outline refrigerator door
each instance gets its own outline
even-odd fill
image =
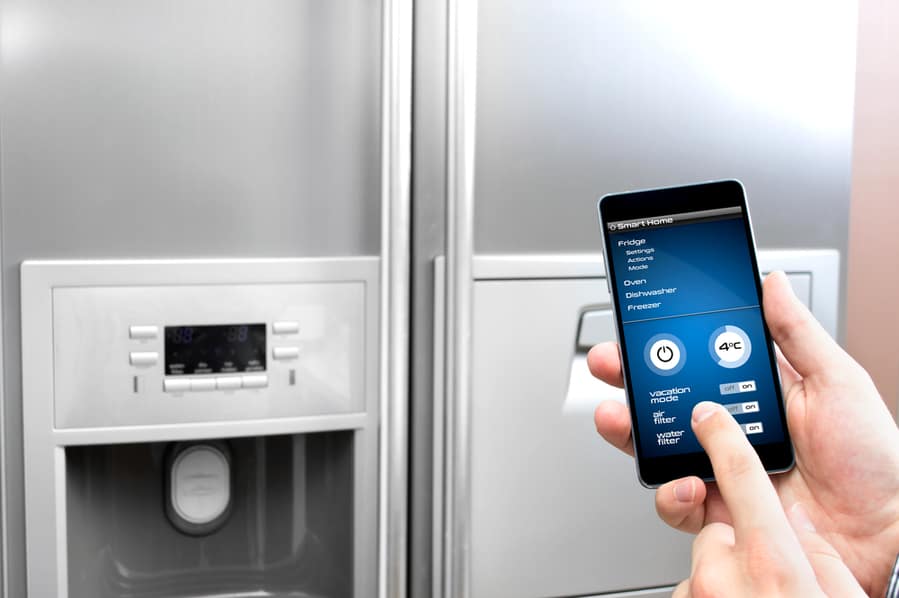
[[[639,485],[633,460],[599,438],[593,423],[593,411],[602,400],[624,400],[624,392],[594,380],[586,368],[586,351],[595,343],[616,340],[601,256],[538,256],[493,256],[474,259],[470,451],[471,459],[471,595],[480,598],[574,596],[670,586],[688,575],[692,537],[665,526],[654,511],[654,493]],[[762,270],[785,269],[799,297],[834,334],[840,257],[834,251],[762,251],[758,257]]]

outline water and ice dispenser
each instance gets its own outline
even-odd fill
[[[338,259],[27,262],[21,267],[28,595],[73,598],[243,596],[365,596],[376,586],[378,490],[378,260],[374,258]]]

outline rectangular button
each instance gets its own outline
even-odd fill
[[[291,321],[280,321],[273,323],[272,328],[274,334],[297,334],[299,331],[299,322]]]
[[[222,377],[216,378],[216,386],[218,390],[231,390],[240,389],[242,386],[242,382],[241,377],[235,376],[229,377]]]
[[[159,352],[130,352],[130,363],[134,366],[149,366],[154,365],[158,362]]]
[[[191,380],[187,378],[166,378],[164,381],[164,392],[184,392],[190,390]]]
[[[211,391],[216,390],[216,380],[213,378],[199,378],[191,380],[190,391]]]
[[[751,423],[742,424],[741,426],[746,434],[755,434],[764,432],[763,424],[760,422],[755,422]]]
[[[148,339],[154,339],[158,337],[158,327],[149,325],[138,325],[129,327],[129,337],[132,339],[139,339],[143,340]]]
[[[268,383],[268,379],[267,375],[246,375],[242,377],[242,388],[262,388],[267,387]]]
[[[747,381],[739,382],[737,383],[739,387],[739,392],[752,392],[756,390],[756,382],[753,380],[749,380]]]
[[[742,413],[755,413],[759,412],[759,404],[756,400],[752,402],[747,402],[742,404]]]
[[[273,357],[276,359],[296,359],[299,355],[299,347],[273,347]]]

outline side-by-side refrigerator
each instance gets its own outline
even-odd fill
[[[601,400],[624,400],[621,391],[594,380],[585,369],[586,351],[614,335],[594,203],[606,192],[735,177],[747,188],[763,270],[785,269],[797,293],[836,338],[841,338],[854,86],[856,4],[626,1],[306,0],[149,2],[0,0],[0,228],[2,360],[0,414],[0,596],[7,598],[416,597],[471,598],[665,595],[688,572],[690,537],[664,527],[655,514],[652,492],[639,486],[632,461],[597,437],[591,413]]]

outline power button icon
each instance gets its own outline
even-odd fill
[[[675,336],[663,333],[654,336],[645,344],[644,357],[647,365],[655,374],[666,376],[673,375],[681,370],[685,362],[686,355],[683,343]]]
[[[674,347],[662,340],[655,352],[655,355],[658,361],[667,365],[675,361],[678,352],[676,347]]]

